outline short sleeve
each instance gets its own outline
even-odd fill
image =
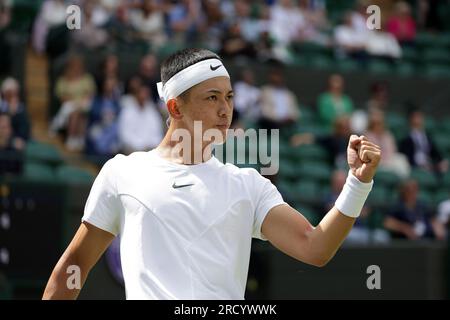
[[[280,193],[276,187],[272,184],[270,180],[260,175],[257,171],[253,169],[249,169],[249,174],[251,178],[251,186],[250,191],[252,194],[253,203],[254,207],[254,216],[252,237],[262,240],[268,240],[262,235],[261,230],[262,224],[269,211],[276,206],[280,205],[285,203]]]
[[[111,159],[106,162],[94,182],[87,200],[82,218],[82,222],[85,221],[99,228],[115,235],[119,233],[121,205],[118,197],[116,185],[114,177],[114,159]]]

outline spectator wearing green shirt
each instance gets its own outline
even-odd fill
[[[354,109],[352,99],[344,93],[344,80],[341,75],[334,74],[329,77],[328,86],[329,86],[328,91],[321,94],[318,98],[318,107],[320,119],[323,124],[331,128],[336,119],[337,118],[344,115],[351,115]]]

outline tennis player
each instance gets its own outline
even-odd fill
[[[157,148],[149,152],[135,152],[128,156],[117,155],[103,166],[91,189],[79,229],[53,271],[44,292],[43,299],[75,299],[81,289],[66,286],[71,273],[67,272],[76,265],[81,272],[81,287],[91,269],[117,235],[121,236],[121,259],[127,299],[244,299],[248,271],[252,237],[268,241],[284,253],[302,262],[320,267],[324,266],[335,254],[354,224],[373,185],[373,179],[381,155],[380,148],[362,136],[351,135],[348,146],[348,163],[350,168],[345,185],[334,206],[315,228],[301,214],[286,203],[274,185],[253,169],[242,169],[230,164],[223,164],[211,154],[210,141],[192,139],[190,148],[180,148],[180,141],[172,138],[182,132],[194,136],[194,124],[200,122],[203,134],[208,130],[220,131],[221,136],[215,138],[215,144],[224,141],[231,122],[233,109],[233,92],[229,75],[219,56],[209,50],[199,49],[184,49],[167,58],[161,66],[161,81],[158,90],[170,113],[170,123],[167,134]]]

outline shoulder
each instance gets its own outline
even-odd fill
[[[138,151],[140,152],[134,152],[129,155],[118,154],[109,160],[105,163],[104,168],[107,168],[109,170],[113,170],[128,171],[132,169],[138,168],[140,164],[144,163],[144,159],[148,159],[148,152],[144,152]]]
[[[243,168],[237,167],[236,165],[229,163],[225,163],[227,164],[222,164],[222,170],[226,172],[230,177],[237,180],[240,184],[249,188],[253,189],[259,185],[263,184],[269,180],[261,175],[256,169],[252,168],[247,168],[249,167]]]

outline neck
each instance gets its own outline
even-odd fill
[[[185,128],[178,128],[172,123],[163,139],[156,149],[160,154],[165,159],[175,163],[190,165],[200,164],[209,160],[212,156],[212,144],[207,142],[202,142],[202,137],[198,137],[194,134],[190,133],[191,140],[186,138],[179,132],[190,132]],[[177,129],[181,129],[180,131],[176,131]]]

